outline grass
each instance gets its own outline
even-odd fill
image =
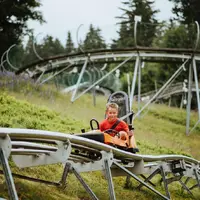
[[[95,118],[99,121],[103,119],[104,115],[105,105],[107,99],[101,96],[97,96],[96,101],[97,107],[93,106],[91,94],[84,95],[73,103],[70,102],[71,95],[61,95],[54,91],[53,87],[35,89],[33,84],[27,85],[25,81],[22,85],[20,81],[20,87],[14,86],[10,88],[6,86],[1,88],[0,103],[0,126],[4,127],[29,128],[57,131],[68,133],[72,132],[76,133],[80,132],[81,128],[89,129],[89,120]],[[200,142],[200,137],[199,126],[190,136],[186,136],[185,129],[186,111],[174,108],[169,108],[163,105],[156,105],[152,104],[149,109],[149,112],[141,118],[134,121],[135,135],[141,154],[150,154],[154,155],[167,154],[181,154],[193,157],[200,160],[199,150]],[[70,200],[89,200],[88,195],[72,173],[67,180],[67,187],[65,190],[55,187],[19,179],[14,179],[20,200],[31,199],[46,199],[59,200],[63,199]],[[13,172],[33,177],[58,182],[61,177],[63,169],[61,164],[28,168],[22,169],[17,168],[11,160],[10,163]],[[123,188],[125,180],[125,177],[114,177],[114,182],[117,200],[123,197],[124,200],[133,199],[150,200],[161,199],[144,187],[141,192],[136,189],[137,183],[132,179],[132,190]],[[107,186],[107,182],[100,171],[80,174],[92,189],[99,199],[109,199]],[[178,200],[191,199],[191,196],[185,192],[181,193],[181,186],[177,183],[170,184],[170,191],[172,198]],[[3,177],[1,175],[0,180],[0,197],[8,198],[6,185]],[[195,124],[197,117],[197,113],[191,113],[191,125]],[[197,199],[200,199],[199,190],[195,189],[194,194]],[[155,177],[152,182],[159,183],[160,177]],[[163,185],[156,188],[164,194]],[[49,92],[47,96],[45,90]]]

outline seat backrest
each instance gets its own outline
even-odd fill
[[[129,104],[129,98],[127,94],[123,91],[118,91],[116,92],[111,94],[108,99],[108,103],[113,103],[111,102],[118,104],[119,108],[119,112],[118,117],[121,118],[122,118],[127,115],[130,114],[130,115],[123,119],[126,123],[130,125],[131,123],[132,125],[132,119],[133,113],[134,112],[130,111]]]

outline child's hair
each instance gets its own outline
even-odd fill
[[[115,103],[107,103],[106,106],[106,110],[107,112],[108,108],[114,108],[118,110],[119,108],[119,106]]]

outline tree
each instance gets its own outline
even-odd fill
[[[30,36],[26,46],[25,49],[25,54],[23,62],[24,65],[26,65],[38,60],[39,59],[36,54],[38,54],[41,58],[45,58],[56,55],[62,54],[65,52],[64,48],[61,43],[56,37],[55,40],[52,36],[48,35],[44,37],[42,43],[39,44],[35,43],[35,45],[34,45],[36,53],[34,51],[33,46],[33,42],[36,42],[33,40],[33,36]]]
[[[55,38],[55,40],[52,36],[48,35],[43,39],[43,43],[41,44],[41,48],[39,49],[40,53],[40,55],[44,58],[57,55],[62,54],[65,52],[64,48],[59,40],[60,39]]]
[[[174,6],[172,10],[172,11],[176,16],[176,18],[175,19],[185,24],[190,24],[195,22],[193,21],[198,21],[199,24],[200,22],[200,4],[199,0],[170,0],[168,1],[174,2]]]
[[[159,11],[157,10],[153,10],[152,7],[153,3],[154,5],[154,1],[142,0],[127,0],[129,1],[122,2],[124,6],[129,8],[119,8],[124,12],[122,16],[117,18],[122,19],[121,23],[121,27],[119,33],[119,39],[115,43],[117,47],[121,47],[123,44],[123,47],[131,47],[135,46],[134,37],[134,28],[135,16],[142,16],[141,23],[138,24],[137,35],[137,41],[138,45],[143,46],[150,46],[152,43],[156,33],[156,28],[155,24],[157,24],[157,20],[155,18],[155,14]]]
[[[27,42],[24,48],[24,55],[22,63],[23,66],[25,66],[34,62],[35,61],[39,60],[38,59],[35,53],[33,48],[35,48],[36,52],[38,52],[41,45],[39,45],[35,43],[33,34],[31,36],[30,34]],[[33,45],[34,42],[35,44]]]
[[[66,53],[70,53],[74,51],[75,49],[74,44],[72,40],[71,33],[72,32],[68,31],[67,36],[67,38],[65,50]]]
[[[42,5],[41,4],[39,0],[31,0],[27,1],[23,0],[3,0],[5,1],[0,1],[0,50],[0,57],[11,45],[16,44],[20,44],[21,36],[26,33],[30,31],[27,26],[27,21],[30,20],[35,20],[41,22],[39,23],[43,23],[44,21],[43,17],[40,11],[36,10],[38,8]]]
[[[113,40],[113,45],[112,43],[111,48],[117,48],[132,47],[134,44],[132,39],[130,39],[129,29],[127,24],[126,23],[122,23],[120,27],[120,31],[118,32],[119,36],[120,36],[118,40]]]
[[[106,48],[106,44],[104,40],[101,35],[101,31],[100,28],[97,28],[95,29],[92,24],[91,24],[89,28],[89,32],[86,35],[86,37],[83,43],[83,46],[85,50],[92,49],[101,49]]]
[[[172,11],[176,16],[174,19],[178,21],[182,24],[184,24],[186,29],[187,29],[187,34],[189,41],[192,45],[193,48],[194,46],[194,41],[196,40],[197,36],[196,26],[194,22],[197,21],[200,25],[200,5],[199,0],[168,0],[174,2],[174,6],[172,10]],[[199,45],[198,48],[199,50]]]
[[[185,45],[184,47],[189,48],[187,47],[194,48],[196,44],[195,43],[197,36],[196,26],[194,23],[196,20],[200,25],[200,4],[199,0],[168,0],[174,3],[174,8],[173,6],[172,12],[176,15],[175,20],[178,20],[181,24],[182,25],[178,28],[174,34],[178,40],[178,36],[179,38],[178,44],[179,43],[180,44],[184,42],[182,41],[186,40]],[[169,36],[173,34],[169,32],[168,33],[167,37],[168,39],[168,44],[170,39],[171,42],[172,40],[174,38]],[[179,31],[178,33],[178,29],[183,29],[183,27],[184,27],[186,31]],[[200,69],[198,67],[197,70],[198,74],[200,73]],[[183,37],[179,37],[182,35],[186,35],[185,39]],[[196,48],[199,49],[200,49],[200,45]]]
[[[167,29],[165,31],[164,29],[164,34],[161,36],[156,38],[155,43],[157,43],[158,47],[177,48],[193,48],[195,43],[196,35],[194,28],[195,28],[194,26],[190,26],[182,24],[179,24],[171,22],[171,23]]]

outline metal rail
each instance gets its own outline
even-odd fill
[[[149,155],[133,154],[96,141],[90,140],[79,136],[55,132],[39,130],[7,128],[0,128],[0,147],[6,156],[3,157],[5,161],[11,154],[16,165],[20,167],[27,167],[52,164],[55,163],[68,163],[69,167],[64,167],[62,179],[57,183],[13,174],[16,177],[52,185],[65,185],[68,172],[72,172],[77,178],[86,190],[92,199],[98,199],[89,186],[83,180],[80,175],[81,172],[95,171],[102,170],[106,172],[109,188],[110,199],[116,199],[112,177],[115,176],[127,176],[127,174],[136,180],[141,184],[139,187],[145,186],[153,192],[164,199],[170,199],[170,195],[168,185],[177,180],[185,190],[192,196],[192,189],[200,187],[200,161],[193,158],[181,155],[163,155],[155,156]],[[161,176],[164,184],[164,188],[166,195],[161,193],[154,188],[153,187],[154,183],[150,180],[158,174]],[[190,178],[196,180],[196,184],[190,188],[186,185]],[[15,190],[14,185],[7,184],[11,195],[15,195]],[[4,139],[9,137],[12,148],[8,148]],[[8,183],[12,183],[12,175],[10,172],[10,176],[6,176]],[[184,183],[181,179],[183,177],[187,177],[188,181]],[[5,165],[4,169],[6,169],[9,173],[9,165]],[[141,175],[145,180],[141,180],[137,175]],[[173,177],[168,178],[167,174],[171,174]],[[146,179],[144,174],[150,174]],[[13,199],[17,199],[17,197],[13,197]]]
[[[87,58],[84,54],[80,54],[80,55],[75,57],[71,57],[69,56],[64,59],[58,60],[54,60],[56,61],[49,59],[50,60],[45,60],[42,62],[33,63],[33,64],[24,68],[22,68],[14,73],[19,74],[23,72],[27,69],[31,70],[31,69],[35,71],[32,75],[33,76],[39,76],[44,70],[47,71],[48,69],[48,73],[49,73],[56,70],[55,69],[59,66],[63,66],[64,67],[59,67],[59,69],[66,68],[66,65],[70,65],[70,63],[72,67],[76,66],[76,64],[80,65],[80,63],[84,63],[85,62]],[[192,58],[189,54],[179,53],[173,53],[153,52],[140,52],[140,57],[144,59],[144,58],[148,58],[155,62],[161,62],[159,61],[161,60],[157,61],[155,60],[159,58],[166,59],[176,59],[175,62],[180,59],[182,59],[180,60]],[[110,60],[114,62],[113,57],[118,58],[116,59],[123,58],[133,57],[133,61],[135,61],[135,59],[138,55],[138,53],[136,52],[122,52],[114,51],[114,52],[115,53],[109,54],[105,52],[105,54],[99,54],[95,53],[90,55],[90,59],[98,61],[98,62],[103,61],[106,63],[106,60]],[[196,61],[200,61],[200,57],[198,53],[197,55],[193,56]],[[52,68],[50,70],[49,67],[49,61],[51,61]],[[36,67],[37,65],[37,69],[33,69]],[[36,70],[39,68],[40,66],[40,70]]]
[[[43,139],[41,140],[43,143],[44,139],[51,140],[66,142],[69,140],[72,143],[82,145],[96,149],[101,150],[108,152],[112,151],[115,156],[120,157],[129,158],[135,160],[144,160],[145,162],[162,161],[174,159],[174,160],[183,159],[194,164],[200,164],[200,161],[197,160],[190,157],[179,155],[164,155],[160,156],[138,155],[123,151],[119,149],[117,149],[111,146],[104,144],[91,140],[74,135],[61,133],[59,132],[54,132],[42,130],[25,129],[11,128],[0,128],[0,138],[4,137],[8,134],[12,140],[12,137],[17,138],[19,138],[23,140],[23,138],[37,139]]]
[[[157,48],[141,47],[138,47],[134,48],[128,48],[110,49],[104,49],[94,50],[76,53],[67,54],[65,55],[54,56],[41,60],[43,61],[38,61],[27,66],[25,66],[16,71],[16,74],[20,74],[21,73],[27,69],[29,69],[37,65],[39,65],[45,62],[57,60],[64,60],[69,58],[78,57],[84,56],[90,54],[90,56],[92,56],[95,54],[104,54],[102,55],[110,54],[112,58],[114,56],[111,54],[115,54],[120,53],[120,54],[124,53],[136,52],[140,51],[140,52],[144,51],[148,53],[153,52],[168,54],[174,54],[185,55],[186,54],[190,55],[191,53],[200,54],[200,51],[194,51],[194,49],[190,49],[170,48]],[[91,57],[92,60],[93,57]],[[123,57],[122,55],[121,57]]]

